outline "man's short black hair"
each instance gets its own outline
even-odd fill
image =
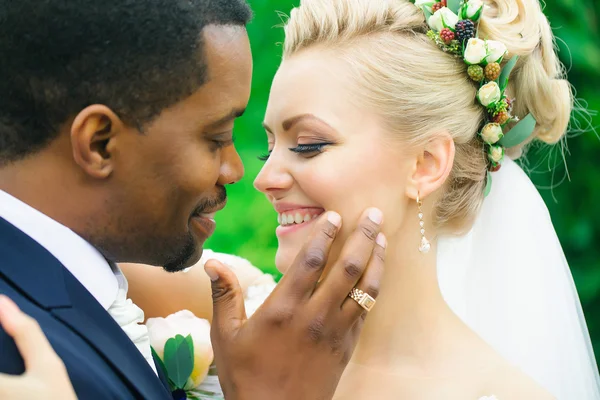
[[[90,104],[106,104],[127,123],[140,127],[158,115],[161,111],[194,93],[208,79],[202,50],[201,30],[208,25],[245,25],[251,17],[251,12],[245,0],[0,0],[0,164],[15,161],[42,149],[58,136],[60,126]]]

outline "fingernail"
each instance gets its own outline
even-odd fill
[[[341,217],[338,213],[334,212],[328,212],[327,218],[330,223],[339,228],[341,225]]]
[[[381,247],[385,249],[387,246],[387,242],[386,238],[384,234],[380,232],[377,237],[376,239],[376,243]]]
[[[204,268],[206,273],[209,277],[212,282],[214,282],[218,280],[219,278],[219,276],[216,271],[212,268],[205,266],[205,268]]]
[[[379,209],[375,208],[370,208],[368,214],[368,218],[372,221],[377,224],[381,224],[383,220],[383,214]]]

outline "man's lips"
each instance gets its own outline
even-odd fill
[[[227,202],[226,200],[220,204],[219,205],[208,208],[202,207],[198,207],[194,212],[191,217],[201,217],[205,218],[214,219],[215,214],[225,208]]]
[[[216,223],[214,219],[212,219],[200,216],[194,216],[191,220],[191,224],[193,228],[203,236],[207,238],[211,236],[214,232],[216,228]]]
[[[199,232],[202,236],[209,237],[213,234],[216,228],[215,216],[217,212],[223,209],[226,205],[226,201],[225,201],[218,206],[195,211],[191,218],[191,223],[195,230]]]

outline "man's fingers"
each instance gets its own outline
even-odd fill
[[[365,294],[361,299],[359,294],[358,301],[348,296],[342,306],[342,314],[348,325],[353,325],[361,316],[366,317],[367,310],[361,306],[361,302],[368,308],[373,306],[371,299],[376,299],[379,293],[384,271],[385,254],[385,250],[387,246],[387,241],[383,233],[380,232],[376,240],[376,245],[374,249],[370,260],[367,269],[357,284],[355,289]]]
[[[281,291],[296,298],[305,298],[311,295],[324,270],[332,243],[336,236],[341,226],[342,221],[340,215],[330,210],[317,220],[315,227],[308,241],[282,279],[279,284]]]
[[[15,303],[6,296],[0,295],[0,322],[5,331],[13,338],[23,358],[27,372],[35,370],[51,370],[55,368],[65,368],[61,360],[56,354],[47,339],[36,320],[22,312]]]
[[[381,211],[375,208],[370,208],[365,211],[356,229],[346,242],[341,252],[340,256],[319,286],[318,290],[315,294],[314,299],[323,305],[330,304],[341,307],[351,289],[355,287],[357,283],[367,268],[367,265],[372,256],[376,240],[380,232],[383,219],[383,215]]]
[[[243,293],[237,278],[233,272],[219,261],[215,260],[208,260],[205,265],[205,270],[211,280],[212,289],[213,307],[212,336],[217,340],[225,336],[230,337],[242,324],[246,319]]]

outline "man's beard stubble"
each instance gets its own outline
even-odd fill
[[[196,242],[191,232],[187,233],[186,238],[182,238],[180,242],[181,244],[179,251],[170,258],[167,262],[163,264],[163,269],[168,272],[178,272],[188,267],[199,260],[202,254],[202,249],[197,249],[198,244]],[[201,213],[205,210],[213,209],[220,206],[226,202],[227,198],[226,190],[224,186],[219,186],[218,189],[219,193],[215,198],[205,200],[198,205],[194,212],[197,213]],[[194,260],[195,255],[198,259]]]
[[[98,234],[91,237],[83,237],[93,245],[108,259],[114,262],[127,262],[148,264],[161,267],[168,272],[178,272],[196,263],[201,257],[202,249],[198,249],[199,244],[190,230],[177,237],[172,235],[159,237],[160,230],[145,228],[143,223],[128,224],[127,230],[123,220],[117,220],[119,236],[107,235],[109,228],[101,229],[104,234]],[[200,212],[218,207],[226,201],[227,197],[225,188],[220,185],[218,195],[214,198],[205,200],[200,203],[194,212]],[[95,232],[92,229],[87,232]],[[98,226],[95,230],[98,233]]]

